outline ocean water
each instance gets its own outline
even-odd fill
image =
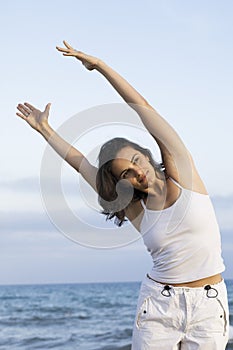
[[[133,323],[140,283],[104,283],[80,284],[0,286],[0,349],[23,350],[43,349],[70,350],[130,350]],[[233,326],[233,281],[226,281],[228,290],[230,311],[230,322]],[[227,349],[233,349],[233,327],[231,327],[231,335]]]

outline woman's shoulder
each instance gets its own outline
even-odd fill
[[[191,177],[190,180],[184,181],[178,179],[170,178],[170,180],[182,189],[188,190],[190,191],[199,193],[204,195],[208,195],[208,192],[205,185],[198,172],[193,172]]]
[[[187,155],[188,155],[185,159],[185,160],[179,162],[179,164],[177,164],[173,159],[173,163],[171,160],[172,165],[168,166],[165,163],[165,169],[166,177],[167,179],[172,178],[178,185],[184,189],[185,189],[207,195],[208,193],[204,183],[197,169],[193,158],[189,152],[187,150]]]

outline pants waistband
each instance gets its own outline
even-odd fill
[[[172,286],[174,285],[170,284],[161,283],[155,280],[148,274],[147,273],[146,278],[147,282],[151,282],[151,284],[152,286],[157,287],[163,290],[163,289],[168,290],[172,289],[175,291],[184,290],[197,291],[201,291],[206,290],[207,292],[212,289],[213,290],[217,288],[217,289],[222,287],[225,283],[224,279],[223,279],[219,282],[215,284],[210,284],[212,285],[207,284],[203,286],[199,287],[178,286]]]
[[[146,274],[146,278],[147,282],[149,281],[152,285],[152,286],[161,288],[162,289],[166,286],[168,286],[173,289],[179,291],[177,290],[182,290],[184,289],[189,290],[187,289],[194,290],[203,290],[204,287],[195,287],[179,286],[174,286],[171,284],[167,283],[161,283],[155,280],[148,274]]]

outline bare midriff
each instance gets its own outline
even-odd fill
[[[211,285],[219,283],[222,281],[222,277],[221,274],[217,274],[215,275],[198,280],[189,282],[175,284],[171,283],[166,283],[158,281],[155,281],[161,284],[174,286],[175,287],[194,287],[192,288],[198,287],[202,287],[206,285]]]

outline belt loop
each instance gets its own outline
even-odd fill
[[[217,289],[216,289],[212,287],[210,286],[212,285],[207,285],[203,288],[206,290],[206,296],[209,298],[215,298],[218,296],[218,292]]]
[[[168,285],[164,285],[164,287],[162,291],[161,292],[162,295],[166,297],[170,297],[171,296],[171,292],[170,291],[172,288]],[[158,282],[151,277],[150,276],[147,272],[147,276],[146,274],[147,278],[148,278],[153,281],[157,283],[160,283]]]
[[[170,289],[171,290],[172,289],[169,285],[165,285],[162,291],[161,292],[162,295],[166,297],[170,297],[171,295]]]

